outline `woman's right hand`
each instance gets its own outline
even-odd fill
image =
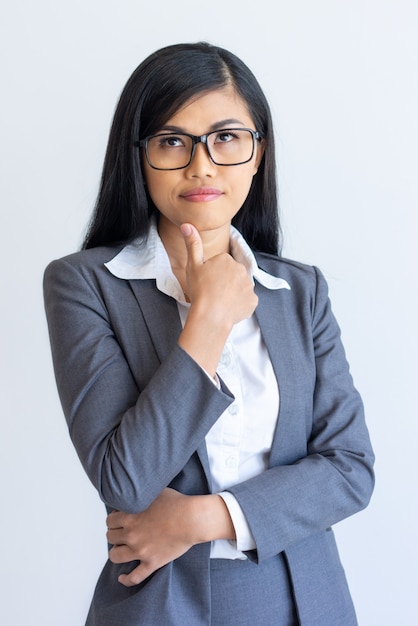
[[[187,251],[186,279],[187,283],[187,292],[192,305],[183,331],[179,340],[179,345],[210,374],[214,375],[226,340],[234,324],[251,317],[257,305],[258,299],[254,291],[254,285],[244,266],[234,260],[230,254],[222,253],[205,260],[202,241],[198,230],[192,224],[183,224],[181,228]]]

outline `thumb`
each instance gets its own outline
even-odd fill
[[[188,262],[194,265],[199,265],[204,263],[204,259],[203,244],[198,230],[191,224],[186,223],[179,226],[184,239],[187,251],[188,257]]]
[[[118,582],[126,587],[132,587],[137,585],[144,581],[147,577],[151,575],[155,569],[146,565],[145,563],[141,562],[133,571],[128,574],[121,574],[118,578]]]

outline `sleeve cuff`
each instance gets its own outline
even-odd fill
[[[256,545],[251,531],[246,518],[236,498],[232,493],[224,491],[217,494],[224,500],[227,507],[233,523],[236,535],[236,541],[231,542],[238,550],[243,552],[255,549]]]
[[[221,388],[220,381],[216,372],[213,378],[203,367],[202,369],[203,371],[213,383],[220,391]]]

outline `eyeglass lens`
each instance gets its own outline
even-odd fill
[[[210,156],[214,163],[220,165],[230,165],[239,164],[249,161],[253,155],[254,139],[251,131],[244,129],[224,129],[216,131],[207,134],[206,145]],[[179,133],[174,134],[159,134],[148,139],[147,152],[148,159],[151,166],[160,169],[175,169],[185,167],[190,163],[194,143],[192,137]]]

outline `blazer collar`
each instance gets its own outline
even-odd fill
[[[118,278],[129,280],[138,279],[154,279],[159,290],[181,302],[185,301],[183,292],[177,280],[172,271],[167,253],[159,236],[155,219],[151,224],[146,242],[137,239],[124,247],[118,254],[105,264],[108,270]],[[231,225],[230,230],[230,251],[233,258],[244,266],[251,277],[269,289],[290,289],[290,285],[284,279],[268,273],[259,267],[255,256],[240,232]]]

